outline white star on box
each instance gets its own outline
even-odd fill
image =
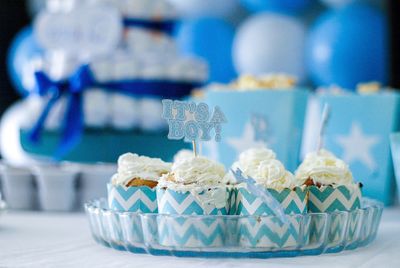
[[[349,163],[349,164],[358,160],[366,166],[371,170],[376,169],[377,165],[371,152],[372,147],[377,144],[380,140],[379,136],[373,135],[368,135],[364,134],[362,129],[359,123],[353,122],[351,128],[349,135],[338,135],[336,138],[336,142],[343,148],[343,153],[342,157],[345,162]]]
[[[239,154],[245,150],[255,147],[266,147],[267,145],[264,141],[260,140],[255,140],[255,132],[253,127],[251,123],[249,122],[245,124],[244,130],[241,137],[234,137],[226,138],[226,142],[233,148],[234,148],[237,154]]]

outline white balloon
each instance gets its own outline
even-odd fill
[[[231,13],[235,11],[239,6],[238,0],[178,0],[168,0],[175,6],[179,13],[183,16],[195,17],[196,16],[227,16]]]
[[[261,13],[250,18],[241,25],[235,37],[233,48],[233,54],[234,64],[238,72],[257,75],[273,72],[281,72],[296,76],[301,82],[305,77],[304,49],[306,29],[303,24],[294,18],[288,16],[268,13]]]

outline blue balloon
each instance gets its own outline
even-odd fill
[[[236,77],[236,73],[233,66],[232,53],[232,45],[235,33],[234,28],[223,20],[215,18],[200,18],[182,22],[177,34],[177,43],[182,53],[200,57],[206,60],[209,64],[210,74],[209,81],[216,82],[226,83]]]
[[[252,12],[274,11],[278,12],[287,13],[295,13],[300,12],[304,10],[309,7],[313,0],[241,0],[242,5]]]
[[[32,27],[28,26],[21,30],[16,36],[12,42],[8,52],[7,61],[8,72],[12,82],[17,91],[23,96],[27,95],[31,89],[27,88],[26,87],[23,82],[23,68],[35,57],[42,55],[43,51],[39,44],[34,36],[33,32]]]
[[[327,12],[320,17],[312,28],[309,34],[306,47],[306,63],[313,82],[319,86],[323,86],[335,84],[344,88],[354,89],[357,83],[375,80],[385,84],[388,82],[388,32],[386,19],[379,11],[374,9],[367,5],[354,4],[341,9]]]

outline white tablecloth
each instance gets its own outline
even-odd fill
[[[36,212],[11,212],[0,216],[0,267],[147,267],[155,267],[159,268],[168,267],[178,268],[199,267],[249,267],[253,268],[260,267],[372,267],[400,267],[400,208],[384,210],[383,218],[378,235],[377,240],[367,247],[335,254],[330,254],[292,258],[266,259],[210,259],[163,257],[144,255],[118,251],[96,244],[90,234],[87,220],[83,213],[67,214]]]

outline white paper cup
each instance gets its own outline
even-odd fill
[[[107,197],[107,183],[109,183],[113,174],[117,171],[117,165],[112,164],[98,163],[100,164],[86,165],[81,165],[80,186],[80,200],[82,204],[87,201],[97,198]]]
[[[34,182],[33,177],[30,171],[26,169],[8,166],[9,165],[2,164],[0,170],[1,170],[2,184],[2,191],[4,195],[4,198],[8,205],[12,209],[23,209],[27,210],[35,208],[36,199],[34,186]]]
[[[44,165],[34,167],[34,173],[36,177],[38,187],[40,207],[44,210],[49,211],[71,211],[74,207],[76,203],[76,191],[75,186],[76,180],[79,170],[73,165],[58,166],[54,165]]]

